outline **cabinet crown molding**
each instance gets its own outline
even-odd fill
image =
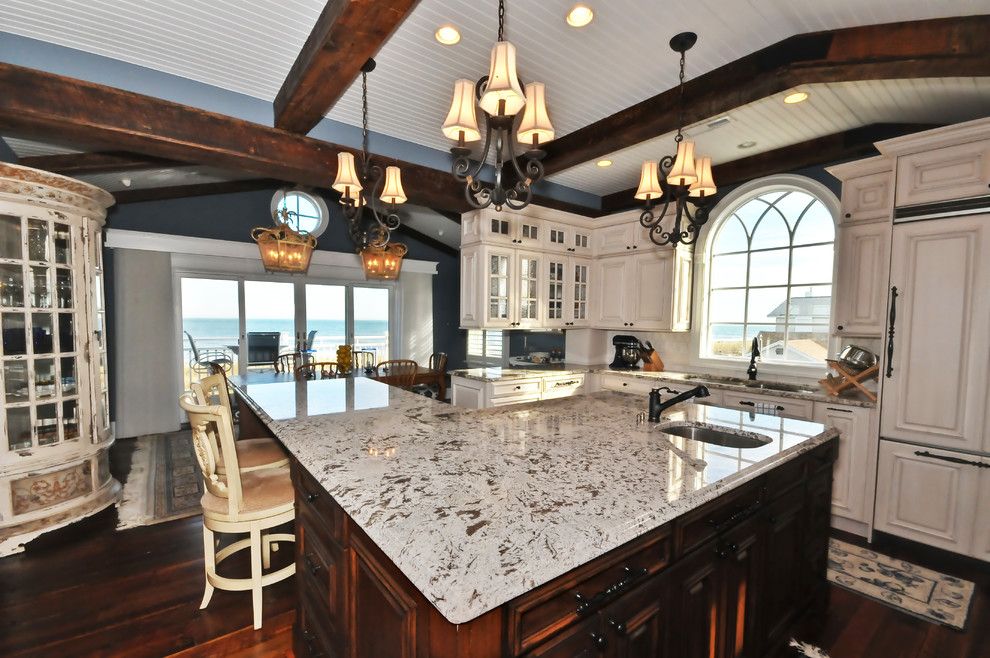
[[[102,224],[107,208],[115,203],[114,196],[98,187],[75,179],[45,171],[9,163],[0,163],[0,196],[16,202],[28,202],[43,206],[61,208],[77,212],[81,210],[89,212],[89,218]]]
[[[893,171],[894,161],[892,157],[882,155],[826,167],[826,171],[834,177],[841,181],[845,181],[857,177],[881,173],[890,173]]]
[[[878,142],[874,145],[884,156],[899,156],[982,140],[990,138],[990,116],[978,119]]]

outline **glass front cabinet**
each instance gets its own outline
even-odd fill
[[[33,537],[89,515],[119,501],[120,485],[109,475],[108,450],[113,441],[108,410],[107,361],[102,260],[102,228],[107,208],[114,200],[106,191],[72,179],[16,165],[0,163],[0,352],[3,401],[0,423],[4,437],[0,452],[0,556],[17,551]]]

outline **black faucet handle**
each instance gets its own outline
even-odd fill
[[[675,394],[679,392],[665,386],[662,386],[652,390],[659,391],[664,391],[668,393]]]

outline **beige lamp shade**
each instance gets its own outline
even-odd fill
[[[396,166],[387,166],[385,172],[385,180],[384,189],[381,196],[382,201],[388,204],[403,204],[407,199],[402,186],[400,169]]]
[[[520,144],[536,146],[554,139],[554,130],[547,111],[545,92],[545,84],[537,82],[527,83],[525,88],[526,104],[522,120],[519,127],[518,137]]]
[[[641,179],[635,195],[635,199],[648,201],[662,197],[663,192],[659,180],[657,161],[645,161],[642,166],[641,171]]]
[[[480,133],[476,116],[474,92],[475,88],[474,83],[466,79],[460,79],[455,82],[454,91],[449,112],[442,126],[442,133],[451,140],[459,141],[462,135],[465,142],[471,142],[480,140]]]
[[[714,195],[717,190],[712,173],[711,157],[703,157],[696,160],[696,172],[699,179],[689,188],[689,195],[693,197],[709,197]]]
[[[346,198],[353,199],[357,198],[362,188],[356,169],[354,155],[349,152],[343,151],[338,154],[338,168],[336,177],[334,182],[332,188],[337,191]]]
[[[685,140],[678,143],[678,148],[676,158],[673,166],[667,176],[668,183],[675,185],[693,185],[697,180],[697,175],[695,170],[694,147],[693,141]]]
[[[480,107],[491,116],[514,116],[525,106],[526,99],[517,77],[516,64],[516,51],[514,46],[506,41],[499,41],[494,45],[491,56],[489,76],[486,88],[479,102]],[[504,106],[500,105],[504,100]]]

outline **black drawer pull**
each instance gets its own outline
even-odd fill
[[[746,400],[741,400],[740,399],[739,404],[752,407],[755,407],[755,402]]]
[[[622,623],[610,618],[607,622],[612,629],[619,635],[625,635],[627,631],[626,625]]]
[[[575,598],[578,604],[576,610],[577,614],[580,616],[586,615],[599,605],[625,590],[649,572],[646,568],[638,568],[634,569],[626,565],[622,570],[623,574],[621,578],[611,585],[589,598],[586,598],[579,593],[575,593]]]
[[[324,567],[318,563],[313,561],[310,553],[308,553],[303,556],[303,558],[307,568],[310,572],[314,576],[318,574],[320,570]]]
[[[307,501],[308,502],[312,503],[318,499],[320,495],[317,491],[316,493],[307,493],[305,497]]]
[[[852,413],[854,412],[850,409],[846,409],[831,407],[827,407],[826,409],[830,411],[834,411],[844,413]]]
[[[760,494],[756,500],[748,506],[742,507],[737,506],[724,520],[720,521],[713,518],[706,521],[706,523],[709,527],[713,528],[716,533],[721,533],[722,531],[747,518],[759,511],[763,504],[763,498],[766,493],[764,489]]]
[[[893,374],[894,340],[895,334],[896,308],[897,299],[899,295],[897,287],[893,286],[890,292],[890,305],[887,350],[887,360],[886,377],[891,378]]]
[[[607,637],[603,634],[592,632],[590,636],[594,644],[599,650],[603,650],[607,648],[608,644]]]
[[[559,382],[555,384],[555,387],[562,387],[575,385],[581,383],[577,380],[570,380],[563,382]]]
[[[928,451],[916,451],[913,453],[917,456],[927,457],[943,461],[960,464],[974,466],[981,468],[990,468],[990,464],[982,462],[969,460],[948,456],[935,454]]]

